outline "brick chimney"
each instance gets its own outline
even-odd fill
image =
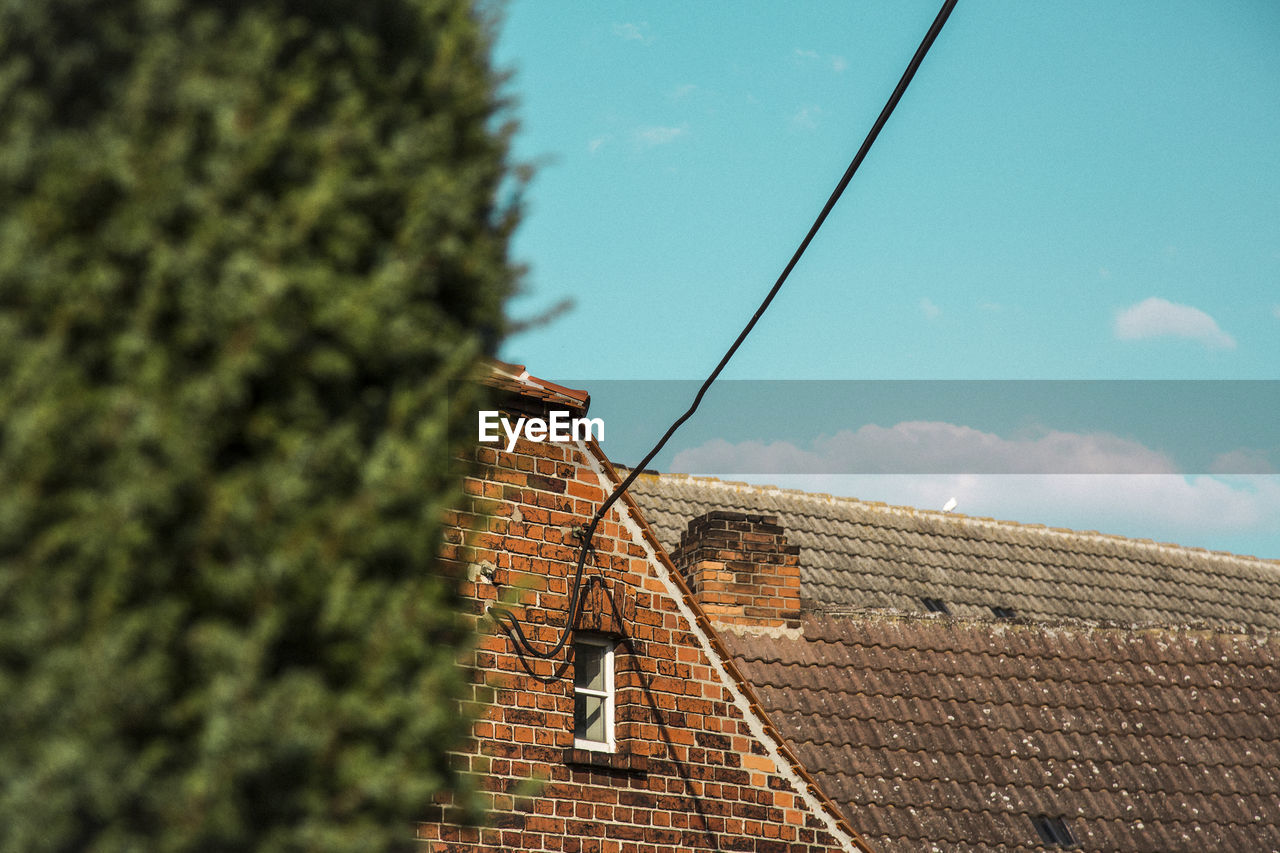
[[[761,627],[800,627],[800,575],[798,565],[799,546],[788,545],[784,531],[775,517],[713,510],[690,521],[672,558],[704,610],[715,623]]]

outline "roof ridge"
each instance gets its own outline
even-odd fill
[[[1152,540],[1104,533],[1094,530],[1078,530],[1032,523],[924,509],[853,497],[722,479],[715,477],[673,473],[664,473],[645,469],[636,479],[681,480],[737,491],[749,490],[762,494],[777,494],[797,497],[815,502],[851,504],[892,515],[919,516],[953,521],[982,527],[994,527],[1018,530],[1029,530],[1062,538],[1071,537],[1111,543],[1122,543],[1148,550],[1202,555],[1219,561],[1249,561],[1280,570],[1280,560]],[[628,470],[627,466],[617,465]]]
[[[589,404],[590,396],[586,390],[571,388],[530,374],[524,365],[502,361],[495,358],[488,358],[487,365],[490,373],[529,389],[538,389],[565,397],[580,405]]]

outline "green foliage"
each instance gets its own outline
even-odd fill
[[[449,394],[503,334],[502,306],[516,276],[505,251],[517,208],[498,199],[511,174],[485,25],[466,0],[0,0],[0,849],[29,851],[242,850],[373,851],[406,847],[433,794],[460,786],[445,756],[470,728],[455,703],[468,695],[468,675],[455,664],[474,630],[459,610],[455,580],[436,564],[444,507],[456,504],[459,472],[445,465],[466,438]]]

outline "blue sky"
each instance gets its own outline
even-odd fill
[[[1280,5],[1267,1],[1036,4],[962,0],[844,198],[772,307],[726,371],[725,378],[785,380],[1058,379],[1275,379],[1280,361]],[[528,317],[567,297],[575,306],[555,322],[508,340],[502,354],[543,377],[591,388],[592,380],[697,379],[708,373],[777,276],[866,133],[941,3],[516,3],[508,4],[497,50],[521,124],[515,155],[540,165],[513,252],[530,269],[512,315]],[[825,478],[811,474],[786,484],[933,507],[955,495],[961,512],[1075,526],[1280,557],[1280,481],[1195,475],[1136,478],[1082,477],[1018,486],[1008,477]],[[740,411],[730,434],[746,467],[752,448],[782,441],[810,453],[832,430],[805,432],[806,413],[745,438]],[[642,419],[622,403],[592,410],[622,433]],[[1280,467],[1275,436],[1246,448],[1266,471]],[[974,428],[939,414],[936,424]]]

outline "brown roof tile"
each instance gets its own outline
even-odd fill
[[[1280,850],[1280,676],[1276,667],[1280,624],[1280,563],[1106,536],[917,511],[840,498],[668,475],[643,475],[631,489],[662,543],[672,547],[690,519],[714,509],[774,513],[799,551],[806,614],[800,636],[723,635],[726,647],[799,760],[880,850],[1040,850],[1033,816],[1063,816],[1081,847],[1092,850]],[[923,596],[942,598],[954,617],[898,617],[884,609],[919,612]],[[1026,622],[992,620],[993,606],[1013,607]]]
[[[919,617],[809,615],[799,637],[724,634],[725,643],[778,728],[829,795],[843,806],[865,835],[882,850],[1039,849],[1033,816],[1065,816],[1078,842],[1089,850],[1280,850],[1280,669],[1275,668],[1280,636],[1202,630],[1144,630],[1066,625],[1045,626]]]
[[[591,396],[584,390],[571,389],[529,374],[524,365],[517,365],[490,358],[487,363],[487,374],[484,379],[485,383],[523,399],[534,400],[549,404],[566,406],[578,412],[585,412],[589,406]]]

